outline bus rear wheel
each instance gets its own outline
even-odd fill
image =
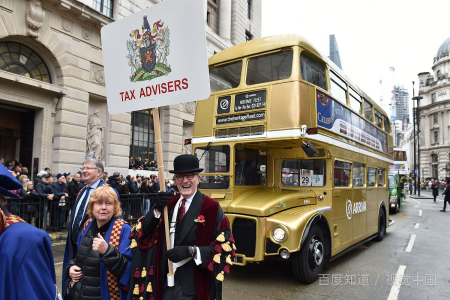
[[[382,241],[383,240],[386,233],[386,217],[383,209],[380,208],[379,216],[379,220],[378,231],[377,235],[375,239],[378,241]]]
[[[293,255],[292,260],[292,265],[294,276],[299,280],[304,283],[310,284],[316,281],[321,273],[326,259],[326,244],[322,230],[319,226],[314,226],[308,235],[306,240],[306,244],[302,246],[301,250]]]

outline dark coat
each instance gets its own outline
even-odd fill
[[[445,195],[444,201],[446,201],[450,202],[450,184],[448,185],[447,186],[444,192],[443,191],[443,195]]]
[[[70,221],[69,222],[66,243],[65,250],[64,254],[63,269],[64,270],[69,260],[71,260],[75,258],[77,250],[76,247],[72,241],[73,240],[72,235],[72,231],[73,223],[75,216],[75,208],[78,203],[80,199],[84,194],[84,190],[81,190],[71,211]],[[62,292],[64,298],[66,291],[66,278],[64,272],[62,275]],[[83,224],[88,220],[88,216],[89,215],[85,214],[81,224]],[[106,183],[101,179],[98,187],[99,187]],[[120,202],[120,195],[119,200]]]
[[[431,187],[433,195],[434,196],[438,196],[439,192],[439,184],[435,183],[433,183]]]
[[[82,240],[77,252],[76,259],[70,260],[65,269],[65,275],[69,278],[69,270],[72,266],[76,265],[82,269],[83,275],[80,281],[75,284],[75,294],[73,300],[82,299],[101,300],[101,287],[100,283],[101,279],[100,264],[101,263],[106,267],[108,271],[116,277],[121,279],[127,269],[128,259],[123,255],[113,246],[109,244],[107,251],[102,255],[99,254],[92,249],[93,239],[96,238],[99,232],[105,239],[107,230],[112,226],[111,221],[99,229],[95,220],[92,225]]]
[[[207,299],[198,295],[198,289],[208,290],[207,286],[200,286],[197,281],[202,275],[198,274],[206,274],[207,285],[209,280],[209,291],[211,294],[211,299],[221,299],[221,283],[216,281],[214,276],[207,271],[207,266],[215,253],[214,246],[210,245],[220,233],[222,230],[228,238],[231,232],[228,222],[219,204],[217,210],[211,209],[206,209],[204,214],[205,220],[209,220],[213,224],[211,233],[212,239],[206,241],[205,246],[198,246],[201,256],[202,262],[198,267],[193,259],[188,262],[176,270],[176,276],[181,278],[180,282],[184,294],[191,296],[197,295],[197,299]],[[132,270],[146,265],[152,268],[156,261],[155,273],[156,277],[152,285],[157,287],[164,283],[168,272],[167,268],[166,245],[164,230],[164,226],[161,226],[157,229],[160,219],[154,217],[154,211],[152,207],[142,221],[143,235],[144,239],[138,242],[149,242],[153,251],[144,250],[143,252],[136,250],[133,255]],[[179,246],[193,246],[203,242],[198,240],[197,229],[200,226],[204,227],[195,221],[200,214],[203,202],[208,204],[204,206],[212,205],[210,203],[216,201],[209,198],[206,201],[206,196],[197,191],[186,214],[180,223],[178,223],[175,229],[175,236],[174,247]],[[175,196],[170,199],[169,207],[169,223],[173,214],[179,196]],[[162,299],[161,289],[156,288],[157,296],[155,299]],[[158,241],[152,241],[159,235]],[[204,237],[208,236],[200,234]]]
[[[69,192],[70,193],[68,193],[70,197],[76,197],[81,189],[79,182],[72,180],[69,184],[68,188]]]
[[[53,184],[53,188],[55,196],[56,197],[59,199],[60,198],[63,196],[65,196],[66,192],[68,194],[67,188],[66,184],[62,184],[62,185],[57,182]]]
[[[50,194],[54,194],[53,187],[51,184],[46,184],[41,181],[41,182],[37,184],[36,189],[37,194],[42,197],[46,197]]]
[[[145,193],[145,194],[149,193],[153,193],[152,192],[149,186],[142,184],[140,190],[141,193]]]

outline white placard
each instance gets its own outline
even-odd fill
[[[311,176],[309,175],[301,175],[300,178],[300,184],[298,185],[303,186],[311,186]]]
[[[324,184],[323,179],[323,175],[312,175],[311,178],[312,186],[323,186]]]
[[[210,95],[209,76],[204,15],[203,0],[167,0],[103,27],[101,33],[108,108],[110,114],[120,113],[207,99]]]

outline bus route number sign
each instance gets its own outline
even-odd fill
[[[235,96],[235,103],[234,110],[235,112],[249,110],[265,108],[266,106],[266,90],[261,90],[263,91],[257,91],[243,94],[239,94]]]

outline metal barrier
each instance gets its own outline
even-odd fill
[[[11,213],[18,216],[30,224],[46,231],[56,231],[67,230],[68,224],[70,220],[71,213],[77,197],[67,197],[65,201],[55,198],[52,201],[44,197],[34,197],[30,196],[26,197],[13,199],[8,199],[8,204],[6,207]],[[137,194],[126,194],[120,195],[120,199],[122,212],[122,218],[129,223],[135,223],[140,217],[145,215],[148,211],[155,203],[157,193],[146,194],[139,193]]]

